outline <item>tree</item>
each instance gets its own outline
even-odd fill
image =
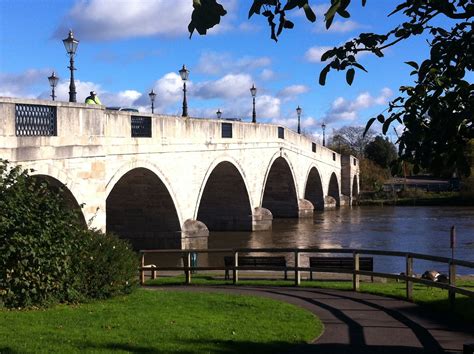
[[[370,52],[379,57],[384,57],[384,50],[411,37],[425,33],[431,37],[428,43],[430,50],[429,58],[419,64],[413,61],[406,62],[414,69],[411,74],[416,77],[414,85],[400,86],[400,96],[389,103],[388,113],[370,119],[367,124],[367,130],[376,119],[383,124],[382,131],[385,135],[392,123],[397,122],[405,127],[398,141],[400,159],[413,163],[415,174],[420,167],[429,169],[435,172],[450,169],[468,177],[472,163],[469,158],[469,145],[474,137],[474,85],[466,80],[466,76],[473,72],[474,34],[473,26],[474,6],[471,0],[400,0],[390,15],[402,12],[407,18],[396,27],[384,34],[364,33],[340,46],[332,49],[323,54],[321,59],[328,62],[319,75],[319,83],[324,86],[327,75],[331,70],[346,71],[346,82],[351,85],[355,76],[355,69],[367,71],[357,60],[357,53]],[[249,18],[255,14],[268,18],[272,39],[277,40],[283,29],[291,29],[295,25],[286,19],[286,12],[302,7],[309,21],[316,21],[308,0],[254,0],[249,12]],[[226,10],[214,0],[193,0],[194,11],[189,28],[191,33],[195,28],[202,34],[219,22]],[[350,17],[349,6],[352,0],[332,0],[324,17],[326,28],[330,27],[335,16]],[[366,0],[362,0],[362,5],[366,5]]]
[[[388,168],[393,161],[397,159],[397,153],[395,145],[386,138],[384,138],[381,136],[376,136],[375,139],[368,143],[365,149],[365,154],[366,158],[374,162],[378,165],[383,168]]]
[[[364,135],[365,127],[349,126],[344,126],[343,128],[337,129],[333,131],[333,136],[329,142],[328,147],[337,152],[343,154],[350,154],[355,156],[359,158],[363,158],[367,144],[372,140],[375,134],[371,129]]]

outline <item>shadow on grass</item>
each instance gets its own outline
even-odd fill
[[[0,354],[15,354],[20,353],[14,350],[9,347],[0,347]]]
[[[294,353],[296,349],[302,347],[302,344],[292,344],[285,342],[276,341],[267,343],[259,343],[244,341],[222,340],[193,340],[187,339],[184,346],[183,342],[177,343],[167,343],[167,347],[160,349],[158,342],[156,347],[152,347],[120,343],[105,343],[101,344],[93,343],[78,343],[76,347],[86,351],[108,351],[112,352],[116,351],[149,354],[154,353],[158,354],[174,352],[178,352],[182,354],[201,353],[220,353],[224,354],[239,353]]]
[[[191,349],[180,349],[179,353],[183,354],[206,353],[231,354],[234,353],[256,353],[263,354],[267,353],[276,354],[302,354],[307,353],[330,354],[369,354],[373,353],[388,354],[405,354],[440,353],[444,352],[436,349],[419,348],[407,346],[374,346],[370,345],[358,346],[351,344],[301,344],[297,345],[284,342],[257,343],[253,342],[224,340],[189,340],[187,343]],[[170,348],[166,348],[162,349],[153,347],[116,343],[95,344],[91,343],[81,343],[80,348],[89,351],[99,351],[106,350],[111,352],[118,351],[123,351],[132,353],[153,354],[162,354],[170,352]]]

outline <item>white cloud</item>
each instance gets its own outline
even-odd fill
[[[320,63],[321,61],[321,56],[327,51],[333,48],[334,47],[324,46],[315,46],[308,49],[305,54],[305,59],[310,62]]]
[[[305,93],[309,91],[309,87],[304,85],[292,85],[287,87],[286,87],[278,92],[277,96],[281,98],[282,100],[287,101],[295,99],[298,95]]]
[[[95,0],[78,0],[74,6],[65,17],[56,31],[56,37],[64,36],[69,28],[73,28],[78,38],[90,40],[110,40],[137,37],[154,36],[188,36],[188,27],[193,9],[192,1],[188,0]],[[210,30],[209,34],[219,33],[231,28],[232,16],[227,15],[221,18],[221,23]],[[221,2],[230,13],[236,6],[236,0],[222,0]]]
[[[22,73],[18,74],[4,73],[0,73],[0,96],[9,97],[25,97],[34,98],[35,96],[34,91],[38,91],[38,89],[44,88],[46,91],[49,87],[48,76],[51,76],[52,70],[48,69],[29,69]]]
[[[271,69],[265,68],[265,70],[264,68],[260,74],[260,78],[265,81],[267,81],[273,79],[275,77],[275,73]]]
[[[251,57],[247,56],[236,59],[229,53],[205,52],[200,56],[196,70],[205,74],[216,75],[224,73],[240,73],[243,71],[249,71],[257,68],[266,67],[271,64],[271,59],[268,57]]]
[[[187,34],[187,26],[191,17],[192,7],[189,1],[185,0],[170,1],[166,0],[151,0],[147,1],[137,0],[85,0],[77,2],[70,11],[57,33],[63,35],[68,26],[74,28],[78,38],[92,40],[105,40],[158,35],[169,35],[174,36]]]
[[[331,25],[329,29],[326,29],[325,22],[323,21],[317,22],[315,27],[313,32],[322,33],[328,32],[333,33],[347,33],[363,27],[361,24],[352,20],[340,21],[342,20],[335,20]]]
[[[392,92],[388,87],[381,90],[379,95],[374,97],[369,92],[364,92],[360,94],[353,100],[348,100],[342,97],[339,97],[334,100],[330,108],[322,119],[326,122],[353,121],[359,118],[359,112],[363,110],[374,106],[387,104],[388,100],[392,96]]]
[[[230,99],[243,96],[245,95],[250,96],[249,90],[252,85],[253,81],[250,75],[246,74],[229,74],[215,81],[209,81],[196,84],[192,89],[192,94],[196,97],[207,99],[218,98],[223,98]]]

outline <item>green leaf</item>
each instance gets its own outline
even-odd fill
[[[346,73],[346,81],[350,86],[352,83],[354,78],[355,72],[356,71],[352,68],[350,68]]]
[[[405,63],[411,66],[415,69],[419,69],[419,67],[417,63],[413,61],[409,61],[405,62]]]
[[[331,25],[334,17],[341,4],[340,0],[335,0],[332,4],[331,6],[325,14],[326,25],[326,29],[328,29]]]
[[[369,119],[366,125],[363,135],[365,138],[366,133],[367,133],[374,122],[376,118],[372,118],[370,119]]]
[[[248,18],[249,18],[254,14],[260,14],[261,8],[264,5],[268,5],[275,6],[276,4],[276,0],[254,0],[249,12]]]
[[[321,72],[319,78],[319,84],[322,86],[324,86],[326,81],[326,77],[330,69],[330,65],[327,65]]]
[[[356,62],[355,62],[353,63],[352,64],[352,65],[366,72],[368,72],[362,65]]]
[[[316,21],[316,16],[313,11],[311,7],[310,7],[307,2],[303,7],[306,17],[309,21],[314,22]]]

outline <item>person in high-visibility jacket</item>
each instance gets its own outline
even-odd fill
[[[93,104],[102,105],[102,104],[95,91],[91,91],[89,96],[85,99],[85,103],[88,104]]]

